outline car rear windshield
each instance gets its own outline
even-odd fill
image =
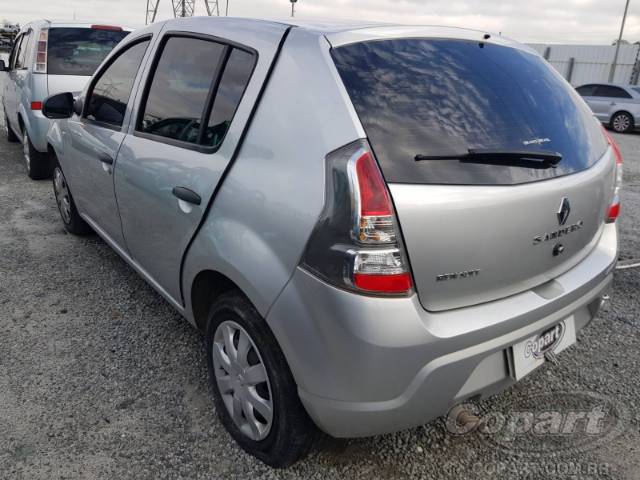
[[[520,184],[569,174],[589,168],[603,155],[607,147],[600,125],[576,91],[538,55],[512,47],[470,41],[438,39],[400,39],[372,41],[341,46],[332,50],[333,58],[388,182],[403,183],[460,184]],[[485,157],[481,160],[455,160],[471,150],[491,151],[544,151],[560,153],[562,160],[554,167],[542,162],[530,162],[517,165]],[[428,158],[417,162],[416,155]]]
[[[68,75],[91,76],[102,61],[110,52],[129,32],[124,31],[86,28],[50,28],[48,36],[48,75]]]

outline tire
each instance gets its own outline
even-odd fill
[[[317,428],[306,412],[299,398],[295,382],[278,343],[264,320],[249,301],[240,292],[230,292],[220,296],[214,303],[210,311],[205,337],[210,381],[217,413],[222,424],[243,450],[274,468],[288,467],[306,455],[321,436]],[[226,354],[229,350],[225,338],[231,343],[231,354]],[[235,362],[229,359],[245,357],[246,362],[239,360]],[[262,404],[262,408],[256,409],[251,405]],[[271,405],[271,423],[267,413]],[[234,356],[233,352],[245,352]],[[247,347],[242,349],[241,342]]]
[[[628,133],[634,129],[634,121],[633,117],[629,114],[625,112],[618,112],[611,118],[610,127],[612,130],[618,133]]]
[[[39,180],[49,178],[51,175],[51,166],[50,157],[48,154],[37,151],[34,147],[25,128],[23,134],[23,156],[27,170],[27,175],[34,180]]]
[[[75,235],[86,235],[92,232],[90,227],[80,216],[75,205],[74,201],[61,168],[56,159],[53,174],[53,185],[55,198],[62,221],[66,230]]]
[[[7,141],[11,143],[16,143],[20,141],[19,137],[18,137],[9,125],[9,120],[5,113],[4,122],[5,120],[5,126],[7,130],[6,134],[7,138]]]

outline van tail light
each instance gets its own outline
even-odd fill
[[[42,102],[38,101],[33,101],[30,106],[31,108],[31,110],[42,110]]]
[[[607,210],[606,223],[614,223],[620,214],[620,191],[622,187],[623,179],[623,160],[621,152],[618,145],[608,132],[604,129],[605,136],[612,149],[615,158],[616,164],[615,180],[613,196]]]
[[[325,206],[309,241],[301,262],[303,267],[334,286],[358,292],[376,295],[405,295],[412,291],[413,282],[399,232],[397,220],[389,191],[374,157],[366,141],[357,141],[328,155],[326,159],[327,168]]]
[[[38,39],[36,51],[36,61],[34,69],[34,73],[47,73],[47,63],[48,41],[48,29],[41,29]]]

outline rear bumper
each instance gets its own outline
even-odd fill
[[[337,437],[353,437],[375,435],[417,426],[446,413],[451,406],[471,397],[486,397],[514,383],[505,355],[510,346],[573,314],[577,333],[594,318],[601,304],[601,298],[610,286],[617,254],[616,225],[607,225],[595,249],[577,266],[547,284],[507,298],[475,306],[437,313],[425,312],[416,296],[400,299],[365,297],[331,287],[299,268],[268,314],[267,319],[287,359],[299,388],[299,395],[309,414],[323,431]]]

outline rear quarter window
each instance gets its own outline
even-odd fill
[[[48,39],[48,65],[47,72],[51,75],[66,75],[91,76],[103,60],[120,41],[129,34],[125,31],[84,28],[58,28],[49,28]]]
[[[623,89],[618,87],[607,85],[599,85],[596,90],[596,96],[611,98],[632,98],[630,94]]]
[[[606,143],[599,124],[575,90],[539,56],[517,48],[459,40],[431,39],[399,39],[362,42],[334,48],[332,56],[361,121],[387,181],[399,183],[465,184],[519,184],[561,176],[583,170],[594,164],[606,151]],[[416,155],[454,157],[466,153],[470,149],[499,150],[543,150],[561,153],[563,159],[556,168],[530,168],[500,164],[464,162],[452,159],[415,161]]]

